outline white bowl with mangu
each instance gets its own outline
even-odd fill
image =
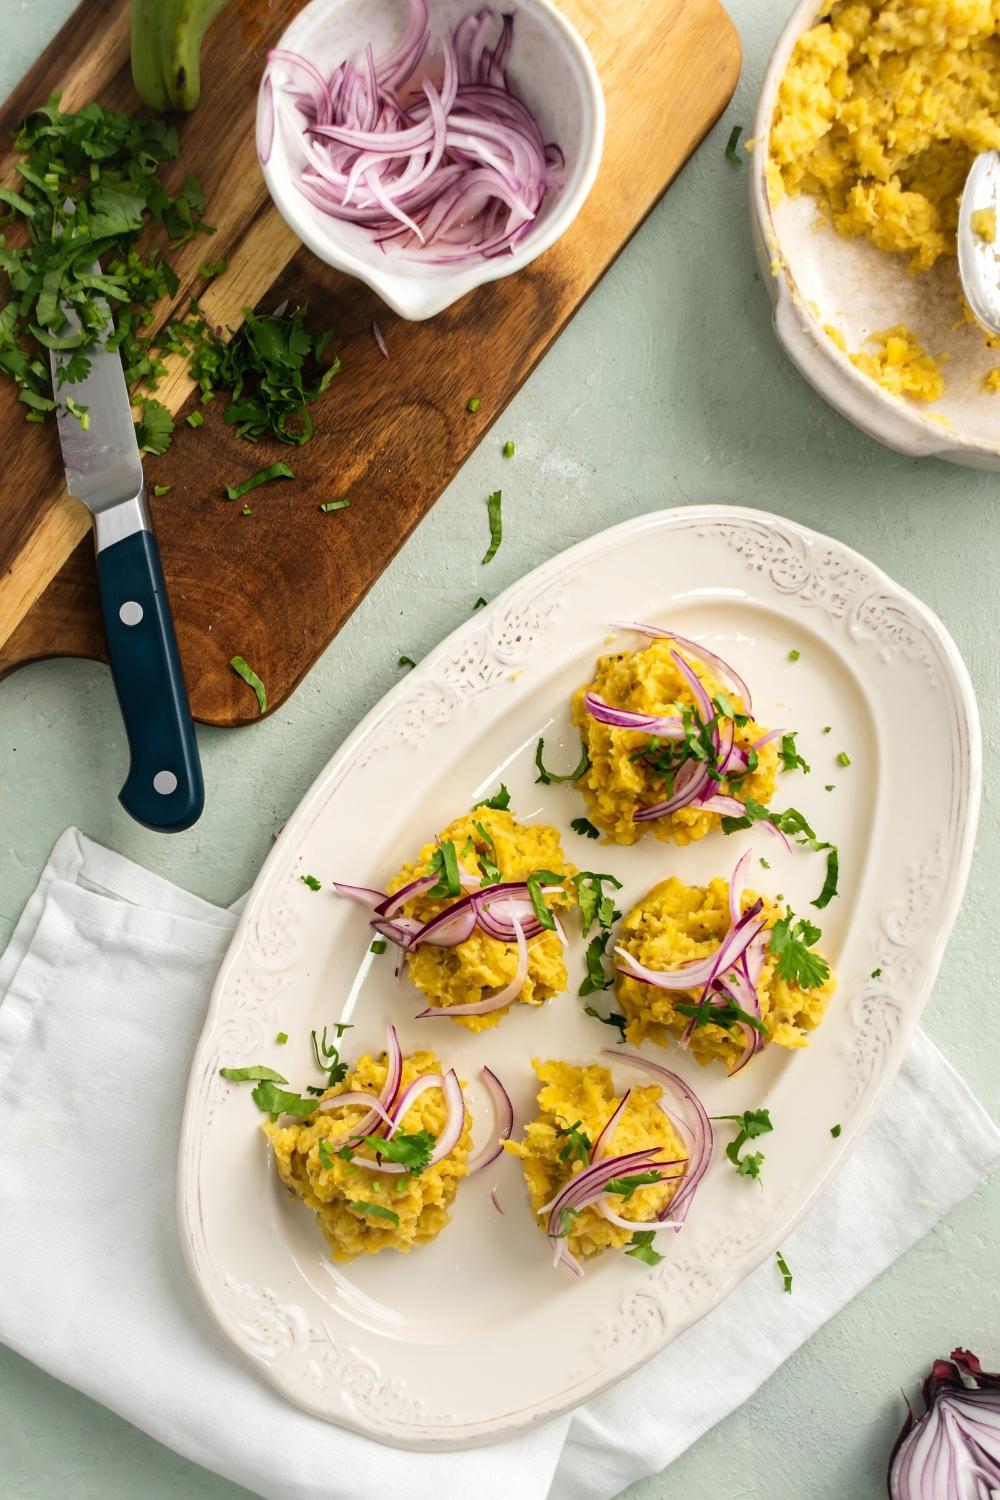
[[[423,319],[438,313],[479,285],[514,273],[554,244],[578,214],[596,177],[603,146],[605,111],[597,70],[579,34],[549,0],[506,0],[502,9],[475,9],[468,0],[312,0],[293,21],[269,55],[258,98],[257,145],[264,177],[276,207],[301,240],[325,262],[364,281],[402,318]]]

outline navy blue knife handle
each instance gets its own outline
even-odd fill
[[[204,806],[203,778],[157,544],[151,531],[140,530],[98,552],[97,561],[104,625],[111,669],[126,730],[132,764],[118,798],[127,812],[141,824],[158,831],[182,831],[196,822]]]

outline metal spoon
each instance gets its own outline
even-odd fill
[[[964,295],[977,320],[992,333],[1000,335],[1000,204],[1000,151],[986,151],[976,158],[967,178],[961,201],[957,235],[959,273]],[[993,211],[992,235],[982,233],[982,220],[978,230],[974,225],[974,219],[981,210]]]

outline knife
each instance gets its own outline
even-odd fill
[[[162,569],[146,497],[142,466],[120,354],[102,346],[113,325],[106,302],[94,299],[108,319],[104,330],[92,345],[83,350],[52,350],[51,363],[58,430],[69,493],[83,502],[93,515],[100,597],[109,661],[128,740],[131,766],[118,798],[128,813],[147,828],[167,832],[184,830],[196,822],[204,806],[203,777]],[[85,354],[90,370],[82,380],[61,383],[63,368],[74,352]],[[80,322],[72,308],[65,305],[66,334],[80,330]],[[64,404],[68,394],[85,413],[86,427]]]

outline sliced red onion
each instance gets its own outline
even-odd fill
[[[439,89],[428,79],[425,55],[430,37],[426,0],[413,0],[406,34],[389,54],[376,62],[369,45],[361,69],[346,61],[326,81],[307,59],[283,52],[270,52],[265,87],[272,89],[275,65],[299,69],[306,87],[281,83],[302,117],[302,139],[308,162],[296,185],[319,210],[337,219],[367,225],[380,247],[393,240],[401,252],[437,264],[464,261],[512,249],[533,224],[548,192],[563,181],[564,156],[557,146],[544,143],[533,115],[511,91],[506,72],[515,18],[503,15],[495,42],[497,15],[487,8],[466,16],[442,42],[443,72]]]
[[[752,718],[752,702],[749,690],[744,680],[729,664],[702,644],[671,631],[634,622],[613,621],[612,628],[632,631],[652,639],[665,638],[673,641],[691,654],[696,656],[717,673],[742,700],[746,714]]]
[[[498,1199],[495,1189],[491,1189],[490,1194],[491,1201],[497,1212],[503,1215],[504,1211]]]
[[[258,157],[262,166],[267,165],[273,148],[275,125],[275,110],[272,79],[268,74],[263,80],[261,94],[261,107],[257,124],[256,139]]]
[[[619,946],[615,948],[615,953],[623,962],[614,964],[618,971],[643,982],[670,991],[692,990],[710,985],[721,969],[733,965],[763,927],[763,918],[759,926],[750,927],[751,919],[747,913],[729,932],[715,954],[671,971],[659,971],[642,964],[625,949]],[[761,910],[758,902],[755,915]]]
[[[392,1125],[392,1117],[376,1096],[359,1091],[347,1091],[321,1101],[317,1106],[317,1112],[324,1112],[341,1108],[355,1106],[368,1107],[371,1113],[377,1115],[388,1125]],[[365,1121],[360,1121],[358,1127],[346,1132],[344,1136],[365,1133],[359,1128]]]
[[[715,716],[711,700],[698,675],[690,665],[678,652],[671,650],[669,654],[675,665],[688,684],[696,703],[702,723],[707,724]],[[714,744],[718,751],[718,731],[716,726],[712,732]]]
[[[429,890],[438,882],[440,876],[436,873],[418,877],[389,896],[383,895],[381,903],[376,909],[379,915],[385,917],[392,917],[409,901]]]
[[[741,914],[742,906],[742,897],[745,885],[747,871],[751,857],[752,851],[748,849],[737,862],[730,878],[729,885],[728,901],[731,926],[735,926]]]
[[[660,803],[644,808],[637,809],[633,815],[633,822],[651,821],[695,802],[701,792],[712,785],[707,766],[701,761],[690,760],[683,763],[675,779],[675,789],[672,795]]]
[[[375,918],[371,921],[370,925],[375,932],[405,949],[409,947],[412,940],[421,929],[421,924],[412,918],[399,917],[394,919]]]
[[[726,794],[716,793],[699,802],[699,811],[710,812],[729,817],[742,817],[746,811],[744,804],[734,797]]]
[[[373,319],[371,324],[373,337],[380,352],[385,359],[389,360],[389,353],[381,329],[377,320]]]
[[[481,1069],[481,1075],[492,1105],[493,1117],[487,1139],[470,1161],[468,1169],[470,1175],[477,1172],[494,1161],[502,1152],[502,1141],[511,1137],[514,1127],[514,1110],[510,1096],[499,1078],[487,1065]]]
[[[358,901],[362,904],[376,909],[387,900],[384,892],[371,888],[334,881],[332,885],[333,890],[338,894]]]
[[[786,732],[780,728],[769,731],[754,742],[752,748],[758,750],[767,744],[781,737]]]
[[[428,943],[435,946],[448,947],[455,946],[468,940],[477,926],[477,911],[474,897],[470,896],[439,914],[413,932],[407,945],[411,950]]]
[[[593,1145],[590,1155],[591,1164],[599,1162],[603,1157],[608,1144],[627,1106],[631,1090],[626,1090],[615,1110],[605,1124]]]
[[[789,853],[793,851],[793,846],[791,841],[784,831],[768,820],[764,819],[761,826],[770,834],[781,842]]]
[[[415,1019],[438,1017],[453,1018],[463,1016],[487,1014],[505,1007],[516,1001],[520,994],[528,973],[528,950],[523,928],[514,922],[518,953],[515,975],[508,985],[491,997],[474,1003],[447,1007],[429,1007],[417,1015]]]
[[[698,1096],[680,1076],[658,1064],[631,1053],[603,1049],[603,1054],[620,1062],[646,1070],[658,1080],[664,1080],[681,1099],[682,1106],[687,1112],[686,1122],[691,1133],[691,1148],[683,1181],[667,1208],[673,1217],[683,1222],[695,1193],[709,1166],[714,1144],[714,1137],[711,1122]],[[661,1108],[672,1119],[671,1111],[661,1102]]]
[[[616,728],[642,731],[663,739],[682,739],[684,735],[683,720],[678,716],[659,716],[613,707],[589,690],[584,699],[584,705],[588,714],[597,721]]]
[[[535,1210],[539,1214],[548,1213],[552,1221],[563,1208],[580,1208],[604,1191],[607,1182],[635,1170],[644,1169],[653,1165],[652,1160],[663,1147],[651,1146],[612,1157],[605,1157],[602,1161],[589,1165],[571,1177],[548,1203]],[[654,1164],[666,1166],[678,1164],[671,1161]],[[558,1225],[550,1223],[550,1228],[558,1229]]]
[[[412,1080],[393,1105],[389,1119],[389,1128],[386,1133],[387,1138],[391,1138],[401,1127],[405,1116],[422,1094],[434,1087],[443,1088],[444,1082],[442,1075],[435,1073],[419,1074]]]
[[[448,1110],[444,1127],[431,1153],[427,1165],[432,1166],[449,1154],[458,1143],[465,1125],[465,1103],[460,1083],[453,1069],[442,1075],[434,1075],[435,1085],[443,1089]],[[385,1174],[400,1174],[407,1169],[400,1163],[372,1159],[354,1154],[351,1159],[354,1165]],[[376,1138],[372,1143],[376,1148],[378,1143]]]
[[[655,1219],[651,1221],[630,1220],[612,1210],[604,1199],[597,1199],[594,1205],[601,1216],[611,1223],[619,1227],[633,1232],[639,1230],[657,1232],[669,1228],[679,1229],[683,1221],[668,1219]],[[672,1180],[669,1178],[661,1177],[661,1181]]]

